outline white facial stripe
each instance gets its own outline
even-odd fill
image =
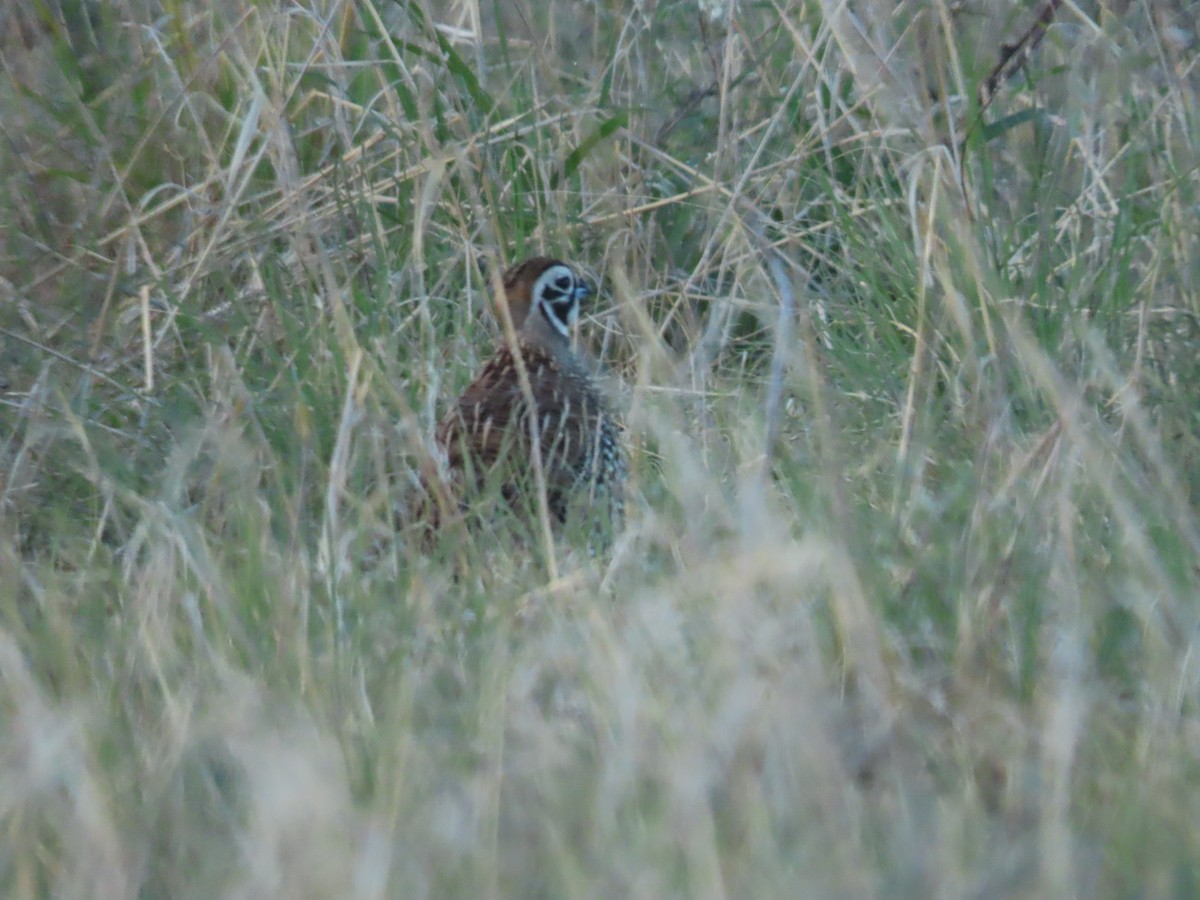
[[[549,267],[534,283],[532,292],[533,300],[552,327],[565,337],[569,337],[570,328],[578,318],[580,293],[579,286],[575,274],[569,267],[560,264]]]

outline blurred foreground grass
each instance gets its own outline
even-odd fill
[[[1197,638],[1200,543],[1200,190],[1196,2],[1088,3],[1058,9],[1045,38],[981,110],[977,88],[1041,7],[938,3],[369,2],[57,3],[0,6],[0,447],[0,893],[9,897],[352,897],[1187,896],[1200,892],[1200,735]],[[610,559],[594,560],[565,540],[550,559],[506,530],[449,536],[423,553],[404,526],[437,418],[495,341],[481,267],[536,251],[576,260],[602,287],[583,334],[609,368],[633,437],[634,520]]]

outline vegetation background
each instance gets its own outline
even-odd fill
[[[353,897],[1194,896],[1200,892],[1200,515],[1200,82],[1196,2],[1013,3],[873,0],[307,0],[9,1],[0,5],[0,886],[4,897]],[[632,437],[633,516],[610,558],[592,559],[567,537],[550,546],[505,527],[447,536],[422,553],[408,519],[437,418],[495,342],[484,267],[537,252],[573,259],[601,288],[583,337],[608,368]]]

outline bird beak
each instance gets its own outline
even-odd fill
[[[577,280],[573,291],[575,300],[580,302],[593,296],[594,292],[591,286],[582,280]]]

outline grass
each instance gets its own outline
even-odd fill
[[[416,896],[1188,896],[1200,889],[1197,630],[1200,545],[1200,279],[1196,3],[1062,5],[1035,51],[981,105],[977,90],[1042,7],[993,12],[988,4],[682,3],[115,3],[62,0],[0,14],[0,329],[0,892],[9,897]],[[410,518],[437,419],[497,339],[486,301],[491,267],[538,251],[575,260],[601,287],[582,336],[606,365],[632,440],[632,522],[609,556],[595,559],[569,534],[550,547],[502,522],[420,544]]]

